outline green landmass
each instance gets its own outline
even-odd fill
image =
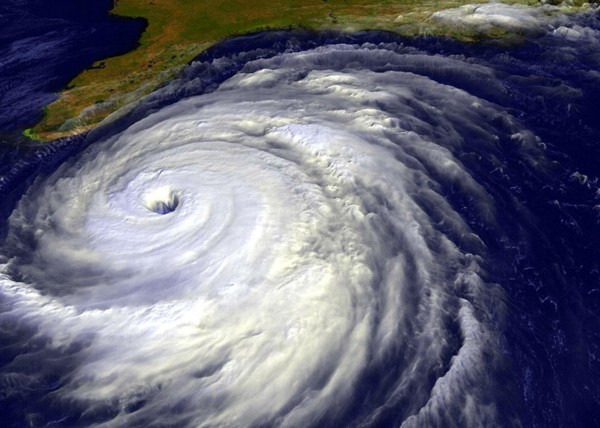
[[[173,77],[196,56],[215,43],[228,37],[268,29],[304,28],[311,29],[332,29],[347,31],[370,29],[392,31],[403,35],[444,34],[455,30],[441,27],[429,19],[433,12],[482,0],[261,0],[118,0],[111,13],[125,17],[141,17],[147,20],[148,25],[139,42],[139,47],[128,53],[99,61],[72,80],[53,103],[47,106],[42,122],[24,132],[28,138],[38,141],[47,141],[89,130],[113,112],[127,104],[136,101]],[[475,39],[477,34],[449,34],[467,40]],[[509,0],[510,3],[527,1]]]

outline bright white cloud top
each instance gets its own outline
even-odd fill
[[[557,22],[566,18],[557,12],[569,10],[567,6],[562,7],[546,4],[534,6],[528,6],[520,4],[493,3],[470,4],[433,13],[431,19],[459,29],[474,31],[480,33],[486,33],[498,29],[506,31],[522,33],[545,33]]]
[[[376,423],[390,405],[404,410],[404,427],[455,421],[462,426],[494,425],[507,416],[498,413],[494,380],[504,367],[500,334],[505,302],[500,286],[485,282],[485,246],[448,199],[448,190],[470,202],[475,216],[492,229],[497,211],[492,198],[454,155],[463,150],[495,156],[500,134],[509,135],[524,162],[541,163],[540,142],[505,111],[462,90],[442,84],[421,74],[453,73],[485,84],[489,91],[501,94],[504,88],[486,68],[443,57],[418,55],[368,44],[363,46],[335,45],[254,61],[210,94],[185,99],[155,113],[108,140],[94,144],[81,155],[31,187],[10,218],[1,291],[12,305],[10,316],[36,326],[53,350],[78,348],[72,368],[56,398],[84,404],[93,410],[109,403],[120,410],[102,426],[173,424],[195,426],[325,426],[355,403],[365,407],[356,425]],[[358,388],[377,372],[379,379],[371,400]]]

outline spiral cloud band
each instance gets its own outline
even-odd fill
[[[463,203],[485,228],[495,228],[498,214],[493,198],[455,155],[464,151],[494,159],[502,141],[510,141],[524,163],[542,168],[544,144],[505,110],[462,89],[435,81],[437,76],[460,76],[465,81],[475,81],[499,99],[506,91],[490,69],[450,57],[422,55],[396,45],[335,44],[251,61],[211,93],[184,99],[149,115],[120,133],[94,145],[30,188],[11,216],[3,253],[2,293],[10,310],[4,314],[36,328],[32,339],[69,361],[53,397],[82,408],[81,419],[102,426],[375,426],[389,420],[404,426],[490,426],[509,423],[514,416],[496,387],[505,369],[501,331],[505,309],[503,288],[486,280],[486,246],[455,207]],[[20,384],[37,382],[34,373],[19,379]]]

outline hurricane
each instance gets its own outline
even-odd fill
[[[454,44],[411,44],[388,35],[330,36],[327,43],[295,39],[277,33],[277,48],[247,48],[190,64],[181,77],[121,114],[120,124],[89,135],[86,147],[49,172],[36,174],[9,216],[1,248],[2,322],[15,356],[2,371],[2,381],[15,395],[44,390],[30,402],[68,410],[67,423],[98,426],[200,426],[204,427],[397,426],[522,426],[524,384],[517,377],[508,331],[517,308],[507,283],[518,244],[534,238],[516,231],[536,222],[536,214],[515,188],[516,176],[532,176],[523,187],[539,190],[557,166],[545,137],[516,103],[529,104],[522,94],[543,87],[539,80],[500,67],[518,63],[517,56],[452,53]],[[598,46],[599,32],[574,21],[562,21],[535,46],[544,52],[551,50],[542,40],[561,40],[562,54]],[[573,98],[573,113],[581,93],[567,83],[544,86],[558,99]],[[32,409],[31,420],[51,420]],[[561,75],[548,68],[554,84]]]

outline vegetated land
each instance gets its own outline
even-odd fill
[[[43,120],[33,128],[25,131],[27,137],[41,141],[46,141],[91,129],[108,115],[124,105],[140,98],[175,76],[184,66],[205,49],[224,38],[266,29],[288,28],[333,29],[346,31],[370,29],[392,31],[407,35],[415,35],[426,32],[433,34],[445,31],[427,20],[434,11],[481,1],[474,0],[233,0],[118,0],[112,13],[121,16],[146,18],[148,25],[139,42],[139,47],[128,53],[99,61],[75,78],[46,109]],[[507,2],[525,2],[520,0],[510,0]]]

